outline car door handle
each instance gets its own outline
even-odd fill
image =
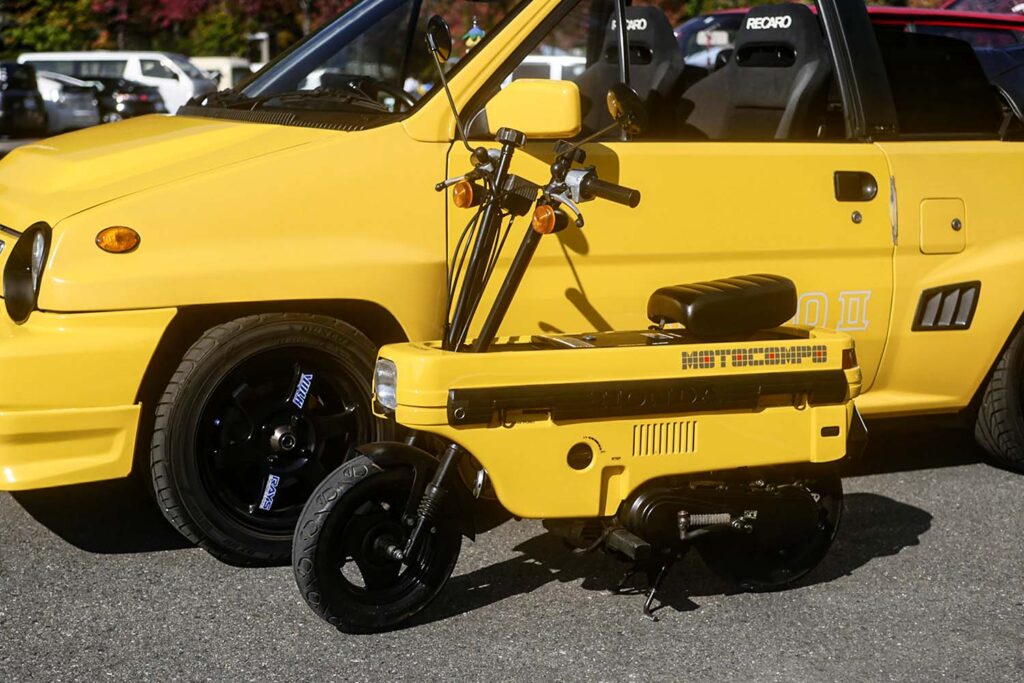
[[[835,171],[834,177],[835,200],[842,202],[864,202],[873,200],[878,192],[878,183],[872,174],[859,171]]]

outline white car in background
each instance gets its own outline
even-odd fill
[[[51,135],[66,131],[89,127],[100,123],[100,113],[97,92],[91,84],[75,78],[52,72],[36,71],[38,88],[43,99],[48,117],[47,133]]]
[[[562,55],[530,55],[524,58],[522,62],[513,72],[503,85],[506,85],[513,80],[528,78],[555,80],[574,80],[586,70],[586,58],[582,56],[564,54]]]
[[[237,88],[240,83],[252,76],[251,63],[246,59],[238,57],[224,56],[196,56],[190,58],[190,62],[197,67],[215,81],[219,90]]]
[[[17,58],[19,63],[34,65],[37,70],[50,71],[85,80],[94,77],[117,77],[158,88],[168,111],[173,113],[192,98],[216,91],[217,85],[182,55],[159,52],[100,51],[66,52],[24,53]]]

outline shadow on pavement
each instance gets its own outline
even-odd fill
[[[960,466],[985,462],[987,454],[975,441],[971,430],[961,427],[937,426],[930,428],[914,422],[885,421],[868,424],[869,440],[866,450],[860,458],[846,460],[842,466],[842,475],[848,477]]]
[[[71,545],[88,552],[103,554],[138,553],[181,549],[191,547],[187,540],[166,522],[154,503],[134,478],[14,493],[13,497],[34,519]]]
[[[560,538],[546,533],[525,541],[515,548],[519,556],[451,579],[438,600],[416,623],[420,623],[444,619],[479,609],[513,596],[529,593],[553,581],[572,582],[582,580],[582,589],[610,592],[629,566],[602,553],[576,554],[569,550]],[[844,518],[834,545],[822,563],[796,585],[797,587],[829,582],[852,573],[874,559],[897,554],[904,548],[916,545],[931,526],[932,515],[922,509],[873,493],[857,493],[846,496]],[[703,596],[730,594],[738,592],[732,585],[712,574],[699,560],[697,552],[690,552],[673,570],[659,596],[661,605],[679,611],[689,611],[700,607],[693,599]],[[644,597],[623,595],[617,599],[634,601],[639,615]]]
[[[85,551],[103,554],[137,553],[187,548],[191,545],[168,524],[134,478],[17,493],[13,497],[32,517],[69,543]],[[530,591],[551,580],[575,580],[588,576],[601,576],[601,572],[621,573],[614,563],[603,561],[610,569],[581,569],[588,560],[567,554],[558,539],[541,536],[520,546],[524,557],[481,570],[477,579],[459,577],[452,581],[458,588],[449,595],[461,595],[454,604],[457,613],[473,609],[477,595],[486,604],[516,594]],[[947,428],[903,430],[888,425],[882,429],[874,429],[866,453],[861,459],[844,463],[844,477],[973,464],[983,461],[984,455],[967,430]],[[863,493],[847,497],[848,517],[840,538],[864,527],[862,522],[851,522],[857,515],[870,516],[872,521],[883,523],[887,516],[871,516],[871,509],[886,509],[886,504],[878,501],[866,506]],[[927,531],[929,517],[927,513],[887,499],[887,515],[908,520],[911,528]],[[859,544],[871,559],[881,549],[866,542]],[[898,534],[890,538],[900,547],[908,544]],[[883,530],[877,542],[881,544],[892,531]],[[851,558],[847,562],[855,567],[861,565]],[[619,577],[609,575],[610,585]],[[564,559],[554,562],[555,555]],[[530,561],[535,556],[544,560]]]

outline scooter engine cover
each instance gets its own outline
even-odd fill
[[[751,334],[759,330],[777,327],[792,319],[796,315],[798,300],[794,283],[785,277],[765,274],[754,274],[704,282],[664,287],[657,290],[648,300],[648,318],[656,324],[680,323],[694,336],[703,339],[719,339]]]
[[[645,488],[628,501],[622,519],[626,528],[652,545],[671,545],[679,542],[678,513],[683,510],[691,514],[729,513],[735,519],[754,512],[749,521],[758,543],[773,547],[785,547],[800,542],[814,532],[818,523],[818,509],[810,493],[804,489],[794,486],[785,486],[767,490],[739,485],[716,487],[688,487],[660,485]]]

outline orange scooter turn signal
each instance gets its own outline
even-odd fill
[[[535,209],[531,224],[534,231],[543,235],[555,233],[564,229],[568,223],[568,218],[565,213],[547,204],[539,204]]]
[[[461,180],[452,187],[452,200],[456,207],[464,209],[475,207],[480,204],[483,195],[482,188],[467,180]]]

